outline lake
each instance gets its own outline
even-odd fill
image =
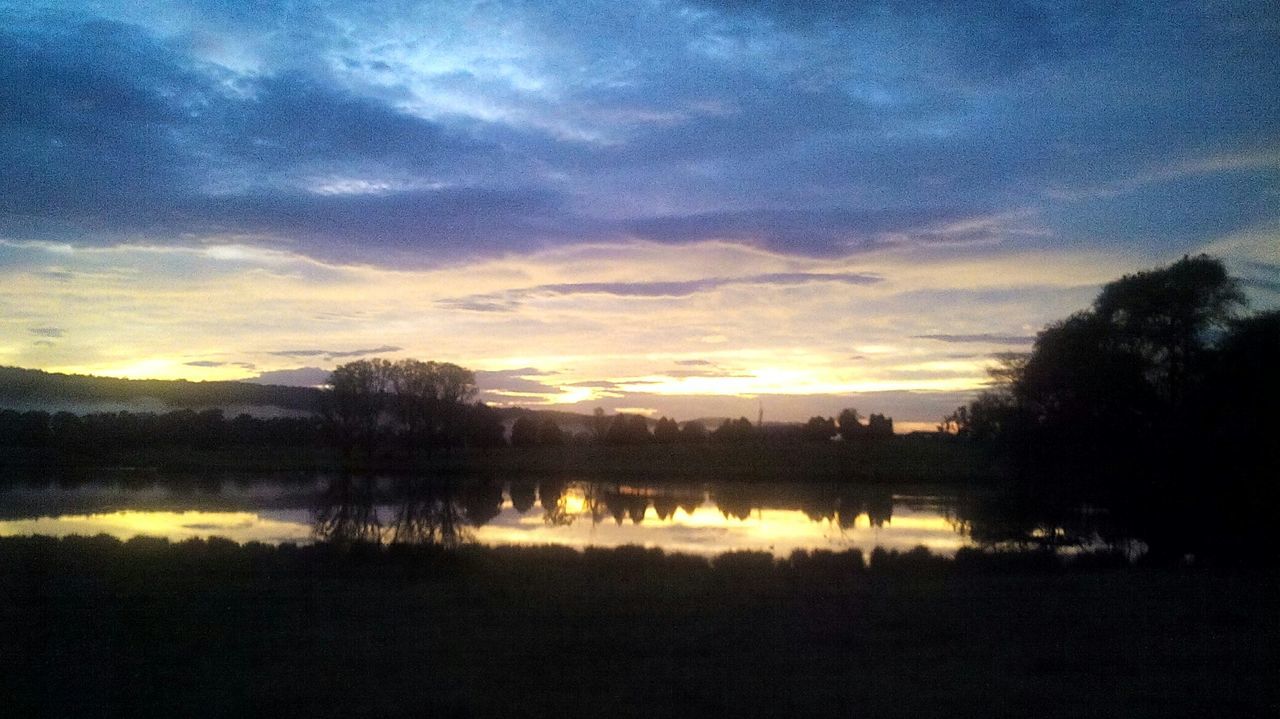
[[[965,545],[990,547],[1048,545],[1067,550],[1133,544],[1108,527],[1105,513],[1084,506],[1051,512],[1011,506],[988,497],[917,487],[873,487],[802,483],[609,483],[554,479],[495,481],[447,481],[423,477],[304,474],[163,477],[147,471],[116,470],[87,481],[33,481],[0,487],[0,535],[107,535],[125,539],[141,535],[172,539],[218,536],[238,542],[301,543],[327,540],[454,544],[460,543],[586,546],[645,545],[675,552],[710,555],[739,550],[766,551],[782,557],[796,550],[908,550],[922,545],[937,554],[951,554]]]

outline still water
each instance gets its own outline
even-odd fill
[[[1011,520],[974,504],[972,498],[918,488],[856,487],[807,484],[651,484],[587,482],[556,479],[448,482],[418,477],[293,476],[180,479],[124,475],[83,484],[45,483],[10,484],[0,489],[0,535],[109,535],[124,539],[144,534],[172,540],[216,536],[239,542],[294,543],[334,540],[454,544],[599,546],[646,545],[670,551],[711,555],[734,550],[758,550],[784,556],[798,549],[908,550],[922,545],[941,555],[968,545],[1050,543],[1067,548],[1102,544],[1098,528],[1087,523],[1088,512],[1065,518]]]

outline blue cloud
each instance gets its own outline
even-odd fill
[[[931,227],[1016,210],[1031,210],[1045,226],[1040,241],[1111,245],[1132,239],[1176,252],[1228,231],[1277,220],[1275,162],[1245,171],[1207,167],[1193,176],[1161,176],[1161,166],[1213,156],[1275,153],[1280,130],[1279,6],[1265,1],[1209,5],[927,1],[777,3],[702,0],[653,6],[609,3],[387,5],[187,2],[8,11],[0,39],[0,217],[0,234],[85,244],[134,240],[185,242],[224,232],[275,237],[310,255],[392,265],[425,264],[586,241],[728,239],[804,256],[847,255],[881,239],[935,241]]]
[[[728,286],[753,285],[791,286],[822,282],[856,285],[869,285],[883,281],[880,276],[867,273],[775,273],[736,277],[717,277],[680,281],[616,282],[594,282],[550,284],[510,290],[500,293],[441,299],[438,304],[444,308],[486,312],[514,311],[527,298],[542,296],[589,295],[605,295],[617,297],[652,298],[686,297]]]

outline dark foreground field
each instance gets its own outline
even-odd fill
[[[1123,567],[1113,558],[1095,557],[1069,565],[1034,555],[993,558],[966,553],[954,562],[917,554],[874,557],[869,570],[858,554],[800,556],[776,563],[764,555],[727,555],[713,562],[637,549],[578,552],[561,549],[266,547],[214,541],[174,545],[154,540],[0,538],[0,714],[7,716],[728,716],[1276,716],[1280,711],[1280,575],[1275,570]]]

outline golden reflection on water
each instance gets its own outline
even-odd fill
[[[795,550],[860,548],[867,552],[877,546],[905,551],[922,545],[937,553],[952,553],[968,543],[947,518],[938,514],[902,510],[882,526],[874,527],[866,514],[859,515],[850,527],[842,527],[830,520],[813,520],[801,510],[755,508],[745,519],[726,515],[713,505],[701,505],[691,512],[679,507],[665,519],[660,519],[654,506],[647,507],[639,523],[628,517],[619,523],[608,515],[598,524],[591,522],[587,503],[574,501],[570,493],[566,509],[578,508],[572,513],[581,519],[566,525],[548,527],[540,513],[533,511],[506,522],[510,505],[506,505],[501,519],[477,529],[475,539],[484,544],[558,544],[578,547],[593,546],[611,547],[632,544],[654,546],[675,552],[711,554],[740,550],[767,551],[783,557]]]
[[[221,536],[240,542],[258,541],[271,543],[308,541],[312,535],[309,523],[270,518],[251,512],[171,511],[145,511],[125,510],[116,512],[0,521],[0,536],[44,535],[56,536],[105,534],[123,539],[141,535],[167,538],[174,541],[197,537]]]
[[[631,544],[660,547],[667,551],[712,555],[735,550],[767,551],[782,557],[798,549],[910,549],[922,545],[937,553],[950,554],[970,542],[939,507],[898,502],[890,514],[873,521],[867,512],[839,518],[814,516],[800,509],[737,505],[722,507],[706,492],[684,493],[677,502],[669,495],[660,506],[651,489],[624,487],[625,494],[640,500],[638,504],[610,511],[607,498],[595,488],[574,483],[564,488],[550,511],[537,505],[520,514],[507,492],[479,527],[467,530],[481,544],[596,546],[609,547]],[[175,542],[194,537],[220,536],[237,542],[304,543],[317,538],[316,516],[309,508],[265,511],[157,511],[129,510],[5,520],[0,521],[0,535],[109,535],[123,539],[139,535],[165,537]],[[396,506],[368,506],[371,535],[391,542]]]

